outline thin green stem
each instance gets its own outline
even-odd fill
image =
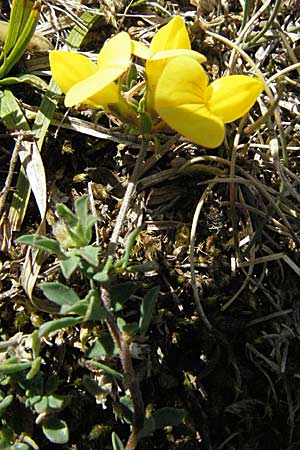
[[[242,28],[243,30],[246,25],[248,20],[249,10],[249,0],[245,0],[244,6],[243,9],[243,18],[241,26],[241,30]]]
[[[255,35],[244,47],[244,48],[248,49],[252,47],[259,39],[263,37],[275,20],[281,4],[281,0],[276,0],[274,7],[270,16],[262,30]]]

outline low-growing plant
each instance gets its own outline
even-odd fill
[[[65,95],[65,107],[71,107],[81,104],[103,111],[123,125],[126,133],[139,136],[141,144],[135,167],[127,186],[112,235],[107,250],[93,243],[94,230],[98,219],[89,212],[89,196],[83,195],[75,201],[74,212],[64,204],[55,205],[59,219],[53,227],[54,238],[44,236],[44,220],[46,209],[46,194],[43,199],[41,233],[22,236],[15,240],[17,244],[29,246],[37,250],[36,255],[50,254],[59,267],[50,280],[42,281],[37,287],[48,301],[46,309],[54,315],[37,326],[31,334],[3,342],[3,353],[0,365],[0,408],[2,427],[0,438],[1,448],[38,449],[30,434],[15,423],[15,414],[11,414],[11,409],[21,407],[35,417],[35,424],[40,427],[46,438],[53,444],[68,444],[70,431],[64,412],[71,399],[60,391],[60,375],[47,373],[47,359],[45,349],[51,339],[66,330],[85,330],[80,337],[82,356],[85,366],[101,371],[109,381],[105,396],[111,396],[111,409],[120,422],[129,424],[130,430],[125,445],[115,429],[110,433],[113,450],[134,450],[141,439],[152,435],[158,429],[179,424],[185,417],[185,410],[166,406],[148,413],[145,408],[139,379],[133,361],[134,349],[142,350],[147,340],[147,334],[160,290],[158,286],[143,275],[158,268],[154,261],[132,262],[132,251],[142,226],[133,230],[125,240],[122,257],[117,251],[118,240],[130,202],[133,198],[150,140],[158,155],[160,147],[159,132],[174,130],[194,143],[209,148],[217,148],[225,139],[225,124],[242,117],[253,105],[264,87],[260,78],[246,75],[229,75],[209,83],[208,76],[202,65],[207,58],[193,50],[182,17],[176,16],[155,34],[149,46],[132,39],[127,32],[121,32],[110,38],[99,51],[97,63],[79,53],[60,50],[50,51],[50,66],[53,78],[57,85],[54,94],[58,94],[58,87]],[[83,388],[97,399],[103,387],[84,374],[82,381]],[[144,71],[138,70],[132,60],[134,56],[144,63]],[[29,288],[24,288],[30,298],[36,278],[32,277]],[[3,48],[13,53],[9,28],[8,43]],[[140,303],[137,311],[129,306],[133,298]],[[28,35],[33,33],[33,24]],[[27,15],[26,24],[31,17]]]
[[[92,244],[93,228],[98,220],[88,212],[88,197],[84,195],[76,200],[74,213],[64,204],[57,204],[59,219],[54,228],[55,239],[37,235],[28,235],[19,237],[16,242],[23,245],[28,245],[53,255],[58,259],[62,273],[66,282],[55,281],[43,282],[39,286],[46,298],[57,306],[57,317],[50,321],[43,323],[31,336],[32,349],[26,357],[19,358],[15,355],[9,357],[0,364],[0,371],[3,375],[4,384],[17,383],[25,393],[25,406],[33,409],[38,416],[36,422],[41,425],[45,435],[52,443],[68,443],[68,427],[66,422],[56,416],[65,406],[67,399],[55,393],[58,380],[51,378],[50,389],[42,371],[43,359],[40,355],[40,349],[44,341],[49,335],[65,328],[87,323],[102,324],[102,333],[87,351],[88,364],[106,372],[113,382],[123,383],[123,394],[119,399],[119,418],[130,424],[131,433],[125,447],[116,433],[112,434],[113,449],[134,449],[139,439],[153,434],[156,429],[169,425],[177,425],[184,417],[184,410],[166,407],[153,412],[149,417],[145,417],[145,411],[141,391],[132,360],[132,343],[144,343],[159,291],[158,285],[148,286],[140,304],[140,316],[138,321],[128,321],[121,315],[125,304],[141,284],[138,280],[128,278],[128,274],[143,273],[158,268],[154,262],[147,262],[136,265],[130,263],[130,254],[141,227],[130,233],[125,243],[124,256],[116,260],[102,256],[101,248]],[[77,274],[88,287],[82,295],[66,283]],[[119,358],[121,367],[118,371],[105,362],[105,357]]]

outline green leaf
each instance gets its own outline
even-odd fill
[[[139,431],[137,435],[137,439],[139,440],[146,437],[152,436],[154,433],[156,428],[155,427],[155,421],[152,415],[151,417],[146,418],[144,422],[143,427]]]
[[[48,397],[46,396],[42,396],[42,398],[38,401],[34,403],[34,408],[38,414],[44,413],[47,412],[48,406]]]
[[[66,41],[68,47],[74,50],[78,50],[87,34],[97,20],[99,16],[97,14],[93,14],[89,12],[84,12],[80,17],[80,22],[73,27]]]
[[[40,338],[46,336],[51,333],[60,329],[73,326],[81,322],[82,322],[83,318],[81,317],[63,317],[65,318],[58,319],[44,323],[39,329],[39,336]]]
[[[83,247],[78,251],[78,255],[80,251],[80,256],[84,259],[90,264],[94,266],[98,266],[99,262],[98,258],[99,248],[94,246],[88,245],[90,246]]]
[[[22,245],[28,245],[32,247],[36,248],[40,250],[51,254],[55,254],[59,256],[64,255],[57,241],[37,234],[33,234],[31,235],[27,235],[21,236],[16,239],[15,240],[16,243]]]
[[[127,323],[122,317],[118,317],[117,320],[117,324],[121,332],[123,333],[123,332],[131,335],[132,336],[136,335],[136,332],[137,334],[139,328],[137,323],[135,322]]]
[[[26,393],[27,401],[26,399],[25,405],[28,406],[33,406],[37,403],[41,401],[42,397],[41,395],[32,395],[32,393],[30,393],[30,390],[27,390]]]
[[[15,397],[11,394],[4,397],[4,398],[0,403],[0,415],[5,411],[7,407],[9,407],[12,402],[14,398]]]
[[[88,246],[92,236],[92,230],[97,220],[88,211],[88,195],[84,195],[75,201],[75,214],[68,207],[63,204],[58,204],[56,208],[59,214],[64,221],[67,227],[68,234],[73,243],[70,247],[80,248],[83,252],[82,257],[86,259],[90,263],[94,265],[98,265],[98,261],[95,250],[84,250],[80,247]],[[77,255],[81,256],[78,252]]]
[[[45,384],[45,393],[48,395],[52,394],[58,387],[60,382],[59,377],[56,375],[50,375]]]
[[[129,67],[129,68],[126,75],[126,85],[129,89],[134,86],[132,85],[137,83],[137,79],[138,75],[137,68],[135,64],[131,64]]]
[[[114,377],[121,379],[123,378],[123,375],[115,370],[109,367],[108,366],[97,361],[90,360],[89,362],[88,360],[88,364],[104,371],[110,375],[111,375]]]
[[[58,282],[46,282],[39,285],[45,296],[51,301],[58,305],[66,305],[70,306],[75,304],[75,303],[80,301],[79,297],[74,290]]]
[[[79,257],[71,252],[67,254],[60,260],[60,264],[62,271],[63,274],[66,279],[69,279],[78,266],[80,259]]]
[[[92,280],[95,274],[97,269],[93,266],[91,266],[88,262],[83,259],[82,259],[78,265],[79,272],[80,271],[81,271],[87,279]]]
[[[17,34],[16,33],[17,38],[13,45],[8,52],[6,50],[6,55],[0,68],[0,78],[2,78],[8,73],[21,57],[25,51],[28,45],[35,30],[39,17],[41,5],[38,1],[34,3],[30,1],[21,2],[15,1],[19,8],[26,7],[32,8],[29,15],[28,14],[25,21],[22,17],[22,23],[18,23],[19,27]],[[8,32],[8,36],[7,40],[9,40],[10,36],[12,33],[11,27],[9,27]],[[16,22],[15,17],[12,15],[9,22]],[[24,17],[24,10],[23,15]]]
[[[56,394],[53,394],[48,397],[48,402],[49,408],[53,409],[54,410],[60,410],[64,408],[66,404],[67,398],[68,397]]]
[[[121,418],[130,424],[133,424],[134,410],[132,399],[127,396],[122,396],[124,397],[120,397],[120,418]]]
[[[83,384],[86,389],[91,395],[95,396],[95,397],[103,392],[101,388],[98,383],[93,379],[91,379],[88,375],[84,375],[82,381]]]
[[[115,432],[112,432],[112,437],[111,435],[113,450],[124,450],[124,446],[123,446],[122,442],[118,436]]]
[[[152,436],[154,432],[158,429],[163,428],[167,426],[174,426],[179,425],[185,416],[185,412],[183,409],[179,409],[170,407],[164,407],[154,412],[150,417],[146,418],[142,428],[137,435],[138,440],[139,440],[145,437]]]
[[[102,356],[107,356],[111,357],[117,355],[118,351],[116,346],[110,334],[108,333],[103,333],[103,335],[99,336],[97,339],[87,351],[85,355],[89,358],[98,358]]]
[[[109,276],[108,272],[105,267],[105,269],[100,272],[96,273],[93,277],[93,280],[98,282],[101,283],[105,283],[109,281]]]
[[[33,357],[36,358],[39,356],[40,348],[41,344],[40,340],[38,336],[38,331],[36,328],[31,334],[31,346],[33,354]]]
[[[77,199],[76,200],[74,204],[75,212],[75,214],[78,219],[80,223],[84,224],[89,214],[88,210],[88,206],[89,200],[88,195],[83,195]]]
[[[139,283],[131,281],[127,281],[129,282],[123,282],[115,285],[111,287],[109,291],[111,304],[112,307],[116,312],[121,310],[122,309],[124,305],[135,291],[139,285]]]
[[[88,305],[85,316],[85,320],[97,320],[97,321],[105,319],[107,317],[107,313],[106,309],[102,306],[102,302],[100,301],[99,292],[95,289],[90,289],[85,299]]]
[[[5,364],[11,364],[18,363],[19,361],[18,357],[14,356],[11,357],[10,356],[7,360],[6,358]]]
[[[29,448],[27,444],[25,443],[15,443],[13,447],[10,447],[10,450],[29,450]]]
[[[43,424],[42,428],[45,435],[50,442],[57,444],[65,444],[68,442],[69,438],[69,432],[67,424],[63,421],[53,416],[49,416],[51,417],[46,418],[46,420]]]
[[[71,236],[75,239],[76,238],[80,244],[79,247],[87,246],[90,242],[92,238],[93,228],[95,224],[98,220],[90,215],[86,218],[86,219],[84,223],[83,223],[79,221],[76,227],[68,229]]]
[[[5,85],[10,85],[22,83],[27,83],[41,89],[46,90],[48,87],[47,83],[39,77],[35,75],[31,74],[19,74],[21,75],[17,75],[4,78],[0,80],[0,85],[7,86]]]
[[[5,127],[11,130],[15,130],[16,128],[20,129],[24,131],[31,131],[31,130],[25,117],[22,110],[20,108],[15,97],[9,89],[5,89],[2,91],[0,91],[0,116],[4,123]]]
[[[24,376],[23,378],[18,380],[18,382],[20,386],[25,392],[26,398],[31,401],[39,401],[44,392],[44,377],[45,375],[40,372],[39,372],[36,377],[32,380],[27,380]]]
[[[4,364],[0,364],[0,372],[4,373],[5,374],[12,374],[20,372],[28,369],[31,367],[31,363],[2,363]]]
[[[71,313],[73,314],[77,314],[84,317],[86,316],[87,308],[88,310],[88,302],[85,300],[81,300],[71,305],[62,305],[60,310],[60,314],[66,315]]]
[[[0,431],[0,449],[3,450],[12,450],[10,444],[13,438],[13,432],[11,428],[7,426],[3,423],[1,428]]]
[[[153,126],[152,118],[151,118],[150,114],[149,114],[145,112],[141,112],[139,117],[140,127],[142,133],[147,134],[151,133]]]
[[[141,308],[141,312],[139,324],[139,331],[141,335],[145,335],[149,326],[151,321],[155,303],[158,297],[160,290],[159,286],[155,286],[148,291],[142,301]]]
[[[141,231],[143,226],[139,226],[130,233],[127,238],[125,244],[125,249],[124,256],[121,260],[121,261],[116,264],[116,267],[119,267],[119,263],[121,266],[124,270],[127,267],[129,260],[131,252],[135,243],[137,237]]]
[[[14,230],[18,230],[20,229],[25,216],[29,200],[31,190],[30,183],[27,177],[24,166],[22,166],[18,177],[9,213],[9,218]],[[53,82],[51,82],[47,91],[44,96],[35,120],[32,130],[35,136],[37,145],[40,150],[41,147],[52,116],[56,107],[56,104],[54,99],[56,86]],[[5,90],[4,100],[5,104],[2,107],[2,100],[1,98],[0,114],[7,128],[12,129],[30,130],[29,126],[16,100],[9,90]],[[37,277],[38,271],[35,267],[35,273]]]
[[[185,410],[177,408],[168,407],[164,407],[159,409],[153,413],[153,417],[155,421],[155,428],[158,429],[168,426],[176,426],[180,424],[185,417]]]
[[[7,55],[13,47],[14,47],[23,26],[28,18],[32,8],[33,4],[33,0],[25,0],[24,2],[12,1],[10,15],[9,27],[7,33],[3,50]]]
[[[25,443],[29,445],[33,450],[39,450],[39,446],[35,443],[31,437],[26,435],[23,432],[21,436],[24,442]]]
[[[76,215],[71,211],[72,210],[62,203],[58,203],[56,206],[56,209],[59,215],[65,222],[68,226],[76,226],[76,225],[78,221]]]
[[[27,380],[31,380],[33,378],[39,373],[40,369],[40,367],[42,359],[41,357],[38,357],[33,360],[31,369],[30,370],[27,374],[26,377]]]

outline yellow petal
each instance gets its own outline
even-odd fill
[[[97,71],[97,65],[95,64],[89,59],[81,54],[57,50],[59,51],[50,51],[49,56],[51,73],[56,83],[62,91],[63,93],[67,93],[70,88],[80,81],[85,79]]]
[[[146,107],[149,112],[153,111],[153,100],[157,83],[162,72],[169,58],[174,57],[191,50],[190,40],[183,20],[180,16],[175,16],[169,23],[161,28],[154,36],[150,45],[150,60],[147,60],[145,70],[146,72],[147,84]],[[197,53],[197,58],[205,60],[205,57],[199,57]],[[191,52],[196,55],[197,52]]]
[[[231,75],[217,80],[210,84],[207,90],[207,96],[209,108],[212,113],[220,118],[225,123],[231,122],[241,117],[249,111],[263,90],[263,84],[259,79],[243,75]]]
[[[150,55],[150,48],[144,44],[140,42],[135,40],[131,40],[131,53],[136,56],[142,59],[146,59],[145,60],[149,59]]]
[[[74,85],[67,93],[65,99],[65,106],[70,107],[81,103],[90,104],[89,101],[100,106],[110,103],[116,103],[119,99],[119,94],[118,87],[111,81],[118,77],[119,73],[118,69],[108,69],[99,71],[87,78]]]
[[[205,56],[195,51],[186,49],[173,49],[167,50],[160,51],[154,54],[150,59],[146,61],[145,69],[147,81],[147,87],[149,91],[149,97],[151,92],[154,96],[155,89],[159,79],[169,59],[179,56],[188,56],[194,59],[200,63],[205,62],[206,60]]]
[[[193,50],[185,49],[172,49],[168,50],[164,50],[157,52],[150,57],[151,61],[155,61],[165,59],[172,58],[178,56],[188,56],[194,59],[200,63],[202,63],[206,61],[206,57],[198,52]]]
[[[190,49],[191,47],[190,41],[183,19],[179,16],[175,16],[168,24],[159,29],[159,30],[154,36],[152,40],[150,45],[151,55],[159,51],[178,48],[185,49]]]
[[[155,97],[155,106],[158,108],[166,106],[171,107],[187,104],[204,104],[205,94],[208,82],[206,73],[202,66],[193,59],[185,56],[170,59],[165,66],[165,68],[160,77],[157,85]]]
[[[131,53],[131,40],[129,34],[125,32],[121,32],[116,35],[106,42],[100,51],[98,57],[98,66],[99,70],[111,68],[112,69],[118,69],[118,75],[114,79],[118,78],[124,72],[128,69],[130,63]]]
[[[194,143],[209,148],[214,148],[219,146],[224,140],[224,125],[222,121],[207,110],[206,107],[200,104],[187,104],[171,108],[160,108],[159,112],[161,117],[169,126]]]
[[[113,82],[107,85],[107,86],[97,93],[89,97],[89,101],[95,105],[100,106],[104,106],[108,104],[111,104],[118,103],[120,98],[120,95],[118,86]]]
[[[160,77],[165,67],[167,60],[163,59],[163,60],[146,60],[145,71],[147,83],[147,91],[151,92],[153,96]]]
[[[191,58],[187,57],[178,57],[168,61],[162,74],[158,82],[155,93],[155,106],[156,110],[163,120],[171,127],[193,142],[209,148],[214,148],[221,144],[224,138],[224,125],[222,120],[212,114],[207,108],[204,102],[205,93],[207,85],[207,76],[201,65]]]
[[[109,40],[102,48],[98,56],[98,67],[96,72],[74,85],[67,93],[64,104],[68,107],[81,103],[91,104],[101,106],[106,104],[118,102],[119,98],[118,87],[112,82],[121,76],[123,72],[127,70],[130,62],[131,52],[131,40],[127,32],[121,32]]]

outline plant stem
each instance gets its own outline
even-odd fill
[[[120,331],[114,316],[111,311],[109,292],[103,287],[101,289],[101,298],[104,306],[107,312],[107,316],[106,318],[110,333],[119,351],[125,382],[125,388],[129,389],[134,408],[133,421],[133,428],[127,443],[125,450],[134,450],[137,444],[137,440],[136,433],[140,430],[143,425],[144,419],[144,405],[138,379],[135,372],[132,362],[129,345],[130,345],[130,338]]]
[[[130,351],[130,337],[121,331],[118,326],[116,319],[113,314],[109,294],[105,286],[101,286],[101,296],[102,302],[107,312],[106,320],[109,328],[110,333],[119,351],[125,382],[125,388],[129,389],[134,409],[133,418],[133,425],[132,430],[125,448],[125,450],[135,450],[137,443],[137,433],[143,425],[144,419],[144,405],[138,379],[133,366]],[[115,225],[108,247],[108,255],[104,270],[108,272],[111,266],[116,250],[120,233],[129,207],[135,192],[138,180],[141,175],[148,147],[148,141],[143,140],[140,149],[135,165],[134,169],[128,183],[123,199],[122,204],[117,217]]]
[[[121,207],[118,214],[113,232],[109,242],[108,251],[108,261],[112,258],[115,253],[118,241],[119,236],[131,201],[135,192],[137,183],[141,173],[145,158],[148,147],[148,142],[143,139],[133,172],[129,180],[124,196]]]

